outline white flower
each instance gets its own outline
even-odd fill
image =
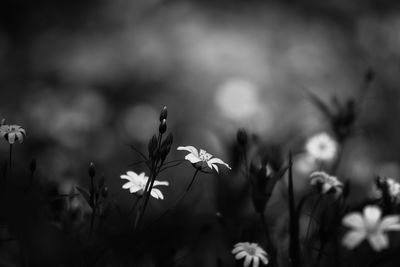
[[[146,177],[144,172],[138,174],[132,171],[128,171],[126,175],[120,175],[121,179],[125,179],[129,181],[123,185],[122,188],[125,189],[129,189],[130,193],[136,193],[140,195],[143,195],[146,185],[147,182],[149,178],[147,175]],[[163,186],[168,186],[170,182],[165,181],[161,181],[155,180],[150,195],[157,199],[164,199],[164,197],[162,193],[158,188],[153,188],[156,186],[165,185]]]
[[[26,132],[21,126],[17,125],[1,125],[0,128],[0,133],[1,137],[5,138],[10,144],[14,144],[17,139],[20,142],[18,143],[22,143],[26,135]]]
[[[394,202],[399,203],[400,201],[400,183],[393,179],[394,178],[384,177],[379,177],[377,182],[381,185],[379,186],[375,186],[374,191],[376,199],[377,198],[381,198],[382,196],[382,186],[386,186],[387,187],[387,191],[390,196]]]
[[[305,146],[307,153],[311,155],[314,158],[318,160],[326,161],[330,161],[335,158],[337,151],[337,143],[326,133],[320,133],[309,138]]]
[[[215,164],[220,164],[224,165],[229,169],[231,169],[231,167],[220,159],[218,158],[212,158],[213,156],[202,149],[201,148],[199,153],[195,147],[191,146],[180,146],[176,149],[179,150],[184,150],[190,152],[190,153],[185,156],[185,159],[191,162],[192,164],[201,163],[203,168],[203,164],[205,164],[211,169],[215,168],[214,169],[218,172],[218,166]]]
[[[343,245],[350,249],[352,249],[360,244],[365,239],[367,239],[372,248],[376,251],[380,251],[388,247],[389,243],[388,237],[385,231],[400,230],[400,216],[396,215],[385,216],[382,220],[381,218],[382,212],[378,206],[366,206],[363,211],[363,215],[359,212],[353,212],[346,215],[342,221],[343,225],[352,228],[344,237],[342,241]]]
[[[239,260],[245,257],[243,267],[248,267],[249,266],[251,262],[253,262],[252,266],[254,267],[258,267],[260,262],[260,261],[265,265],[267,265],[269,261],[267,257],[267,254],[257,243],[241,242],[234,245],[234,249],[232,250],[232,254],[234,254],[236,260]]]
[[[310,184],[317,187],[317,188],[321,190],[321,193],[325,194],[330,193],[334,193],[338,195],[342,193],[343,189],[343,183],[338,180],[337,177],[328,175],[327,173],[321,171],[317,171],[310,174]]]

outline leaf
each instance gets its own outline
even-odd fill
[[[90,195],[88,191],[86,189],[79,186],[76,186],[77,189],[81,194],[89,205],[91,207],[92,207],[90,199]]]
[[[305,90],[312,103],[326,116],[330,119],[332,118],[332,114],[328,106],[314,93],[306,89],[307,90]]]

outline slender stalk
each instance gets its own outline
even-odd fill
[[[9,165],[10,173],[10,177],[12,177],[12,150],[13,146],[14,145],[10,144],[9,155]]]
[[[290,223],[289,227],[290,231],[290,239],[289,250],[291,266],[294,267],[300,267],[301,265],[300,259],[299,242],[299,234],[298,215],[296,211],[293,184],[292,161],[292,154],[293,153],[289,152],[289,159],[288,182],[288,192]]]
[[[272,239],[269,232],[268,226],[265,219],[265,214],[261,212],[259,214],[262,225],[264,232],[267,244],[267,251],[269,252],[270,256],[270,265],[273,266],[271,267],[276,266],[276,250],[272,242]]]
[[[316,202],[312,208],[311,211],[309,219],[309,222],[307,227],[306,236],[306,240],[308,241],[309,234],[311,226],[311,222],[312,222],[313,215],[322,197],[322,195],[319,195],[319,196]]]
[[[94,192],[94,178],[95,177],[91,176],[91,180],[90,197],[90,201],[92,208],[91,220],[90,229],[90,234],[94,233],[93,232],[94,225],[96,212],[96,203]]]

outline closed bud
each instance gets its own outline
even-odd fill
[[[167,119],[168,111],[167,112],[167,108],[168,107],[164,106],[160,113],[160,122],[162,122],[162,121]]]
[[[160,124],[159,128],[159,132],[160,134],[164,134],[166,131],[167,130],[167,126],[166,119],[163,119]]]
[[[36,169],[37,166],[36,159],[32,159],[30,163],[30,164],[29,168],[31,173],[34,173]]]
[[[158,141],[156,135],[153,135],[148,144],[148,147],[149,157],[152,158],[155,156],[158,144]]]
[[[248,138],[246,130],[243,128],[242,128],[237,131],[237,140],[238,144],[242,146],[246,146],[248,142]]]
[[[94,177],[96,173],[95,166],[93,162],[91,162],[89,166],[89,168],[88,172],[90,177],[92,178]]]
[[[173,137],[172,133],[169,133],[166,138],[164,142],[165,142],[167,146],[171,146],[173,142]]]

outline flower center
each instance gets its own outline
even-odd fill
[[[253,246],[248,246],[246,249],[246,251],[249,255],[254,256],[256,253],[256,248]]]
[[[205,161],[203,162],[210,160],[212,156],[212,155],[206,152],[205,150],[201,149],[200,150],[199,156],[200,160]]]

